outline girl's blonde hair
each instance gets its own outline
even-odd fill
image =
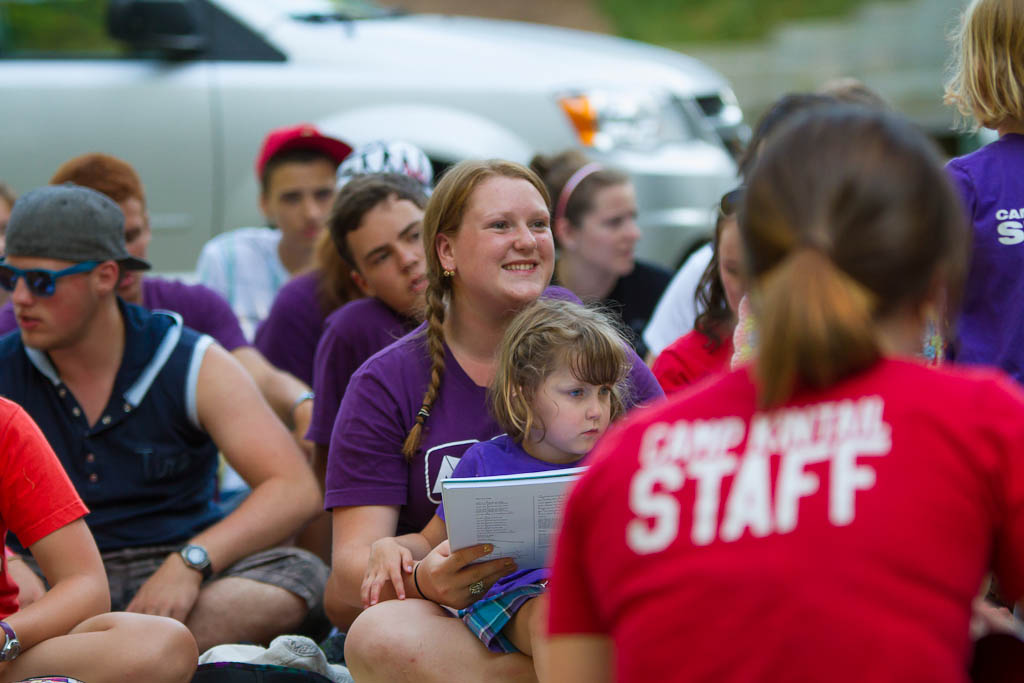
[[[501,177],[525,180],[536,188],[550,210],[550,200],[543,183],[531,170],[517,163],[500,160],[469,160],[458,163],[448,170],[437,184],[426,206],[423,222],[423,234],[428,284],[425,292],[426,306],[426,342],[431,361],[430,380],[419,411],[401,449],[407,459],[412,459],[420,444],[423,426],[428,417],[439,392],[445,364],[443,323],[446,309],[446,298],[451,295],[451,278],[444,276],[437,250],[437,238],[439,234],[454,235],[458,232],[467,206],[475,190],[485,181],[494,177]]]
[[[962,16],[959,28],[952,38],[954,44],[951,77],[946,86],[945,102],[956,106],[964,117],[973,117],[979,125],[993,129],[1010,120],[1024,121],[1024,0],[974,0],[967,8]]]
[[[615,419],[624,412],[623,397],[630,359],[626,351],[626,342],[608,316],[597,310],[567,301],[554,299],[539,299],[517,314],[506,331],[499,351],[497,372],[489,392],[489,402],[492,413],[503,430],[518,443],[522,443],[535,426],[543,430],[546,426],[536,424],[536,417],[532,407],[542,381],[564,364],[579,381],[594,385],[611,387],[611,418]]]

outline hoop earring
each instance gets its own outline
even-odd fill
[[[443,277],[448,278],[454,277],[455,271],[453,268],[452,270],[444,269],[443,272]]]

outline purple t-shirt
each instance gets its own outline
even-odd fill
[[[180,314],[186,326],[214,338],[226,350],[231,351],[238,347],[248,345],[235,315],[227,302],[220,294],[202,284],[190,284],[153,276],[145,276],[142,281],[143,307],[149,310],[168,310]],[[18,328],[11,303],[7,302],[0,310],[0,336]]]
[[[319,281],[319,273],[315,271],[295,277],[281,287],[275,298],[267,318],[260,323],[255,335],[254,344],[272,365],[293,375],[308,385],[312,383],[314,372],[314,355],[323,329],[326,316],[317,298],[317,288]]]
[[[425,425],[421,445],[410,462],[402,455],[402,445],[419,409],[428,383],[431,364],[423,325],[373,356],[353,375],[345,394],[331,435],[326,483],[325,509],[341,506],[392,505],[400,506],[397,535],[421,530],[434,514],[441,501],[440,483],[450,475],[466,450],[476,442],[489,440],[502,433],[487,407],[486,387],[475,384],[459,365],[445,344],[445,369],[438,394]],[[648,402],[665,395],[649,370],[632,351],[633,367],[630,373],[631,394],[625,401],[629,406]],[[544,295],[578,301],[568,290],[552,287]]]
[[[451,477],[470,478],[539,472],[577,467],[581,462],[562,464],[551,463],[534,458],[508,436],[504,434],[496,438],[475,444],[467,450],[452,473]],[[498,580],[480,600],[486,600],[506,591],[547,580],[550,574],[550,568],[544,567],[515,572]],[[444,517],[443,503],[437,507],[436,513],[443,521]]]
[[[371,356],[411,331],[416,325],[414,320],[399,315],[377,298],[365,298],[349,302],[328,316],[314,357],[312,386],[316,397],[313,406],[313,416],[306,438],[317,444],[328,445],[341,402],[352,375]]]
[[[968,155],[951,160],[946,169],[957,187],[973,228],[971,263],[964,291],[962,311],[958,327],[959,338],[955,346],[956,362],[998,366],[1024,384],[1024,339],[1018,323],[1024,315],[1024,136],[1008,133],[996,141]]]

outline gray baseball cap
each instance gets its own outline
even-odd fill
[[[132,257],[126,250],[124,238],[124,216],[118,205],[108,197],[91,189],[68,183],[62,185],[42,187],[32,190],[19,197],[10,213],[6,233],[6,255],[11,256],[48,258],[77,262],[115,260],[126,270],[147,270],[152,267],[147,261]]]

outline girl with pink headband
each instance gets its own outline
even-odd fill
[[[629,332],[630,340],[642,358],[647,351],[640,336],[672,274],[658,265],[636,260],[635,249],[641,233],[636,221],[637,211],[635,192],[630,179],[623,173],[590,161],[578,150],[568,150],[553,156],[537,155],[531,162],[531,168],[541,177],[554,201],[551,227],[559,249],[553,282],[569,289],[586,302],[601,302],[620,318]]]

